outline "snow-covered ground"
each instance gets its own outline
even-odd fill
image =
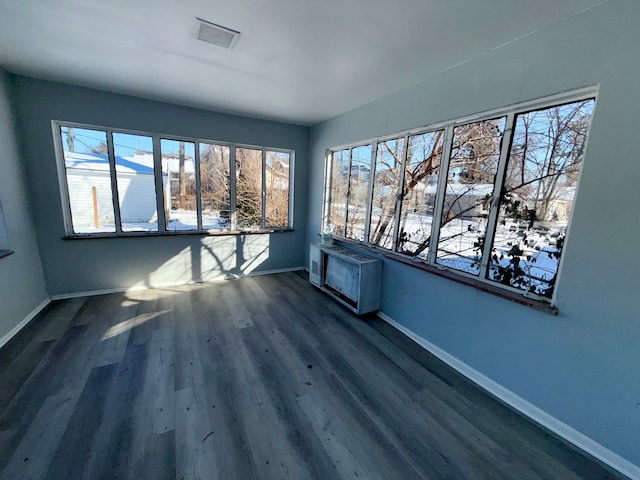
[[[177,210],[171,210],[169,214],[169,218],[167,226],[168,231],[190,230],[197,229],[197,211]],[[222,230],[229,229],[229,224],[228,220],[220,217],[218,211],[209,211],[202,214],[202,222],[204,230]]]
[[[491,260],[490,267],[500,266],[505,267],[509,265],[513,257],[510,253],[515,244],[523,251],[520,256],[520,266],[526,273],[529,278],[529,286],[516,286],[526,291],[532,286],[540,290],[548,288],[559,267],[559,260],[555,255],[558,251],[556,244],[557,238],[564,235],[565,225],[563,221],[555,224],[538,225],[528,228],[527,222],[506,221],[504,225],[498,225],[491,254],[497,256],[497,261]],[[480,268],[479,257],[481,253],[479,249],[479,239],[486,233],[486,222],[485,218],[469,219],[456,218],[441,227],[436,260],[437,264],[475,275],[479,274]],[[401,244],[404,251],[409,254],[415,252],[425,240],[430,237],[433,218],[431,213],[411,213],[406,216],[403,225],[406,240]],[[364,220],[353,225],[351,237],[358,240],[364,240]],[[391,249],[391,238],[387,236],[379,243],[381,247]],[[428,254],[428,248],[416,256],[426,261]],[[371,229],[377,224],[379,218],[374,215],[371,221]],[[489,279],[496,280],[495,274],[489,268]]]
[[[492,250],[492,255],[498,256],[498,261],[492,260],[491,266],[508,266],[512,259],[509,253],[514,245],[520,248],[522,252],[519,265],[526,273],[530,283],[527,287],[521,286],[517,287],[528,291],[532,286],[537,291],[544,290],[552,285],[552,281],[559,267],[558,249],[556,243],[558,238],[564,236],[566,226],[563,221],[550,225],[528,228],[527,222],[506,222],[505,225],[498,225]],[[489,278],[494,279],[493,273],[490,269]]]
[[[170,210],[167,227],[167,231],[184,231],[197,229],[197,212],[184,210]],[[219,216],[219,212],[215,211],[203,212],[202,214],[203,230],[229,230],[229,225],[228,220]],[[154,232],[158,231],[157,221],[150,222],[123,223],[122,228],[124,232]],[[94,226],[74,226],[74,231],[79,234],[92,233],[112,233],[116,231],[114,223],[104,223],[97,228]]]

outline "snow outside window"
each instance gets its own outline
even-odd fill
[[[443,150],[444,130],[434,131],[410,136],[404,170],[404,183],[399,222],[399,232],[397,238],[397,252],[423,260],[428,259],[434,212],[436,201],[437,183],[441,165]]]
[[[291,226],[293,151],[248,147],[182,138],[168,138],[148,133],[117,131],[106,128],[53,122],[57,148],[59,173],[67,234],[71,236],[112,235],[139,233],[208,232],[239,230],[285,229]]]
[[[349,172],[346,219],[346,230],[345,237],[360,241],[365,240],[365,229],[366,209],[368,201],[368,192],[370,180],[371,158],[371,144],[351,149],[351,160]]]
[[[594,92],[566,95],[561,102],[537,102],[534,109],[526,105],[500,111],[501,115],[470,121],[457,121],[436,129],[408,133],[397,137],[375,140],[373,148],[368,144],[330,152],[327,178],[324,223],[332,223],[335,235],[359,241],[366,246],[387,250],[393,255],[410,258],[452,273],[546,302],[553,300],[595,103]],[[355,161],[354,152],[363,152]]]
[[[392,245],[398,196],[400,185],[405,143],[405,138],[397,138],[384,141],[378,143],[374,168],[373,193],[369,239],[370,243],[390,250]]]
[[[350,175],[350,150],[342,150],[333,152],[330,173],[330,196],[331,202],[329,208],[327,223],[331,225],[335,234],[339,236],[345,236],[346,231],[345,227],[347,207],[347,197]]]

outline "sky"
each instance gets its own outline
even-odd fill
[[[136,151],[143,151],[151,153],[153,150],[152,141],[152,137],[148,136],[113,132],[113,136],[115,155],[124,157],[133,156]],[[82,128],[74,128],[75,148],[76,152],[89,153],[101,143],[106,142],[106,135],[104,131],[94,130]],[[167,140],[163,139],[161,142],[161,152],[178,155],[179,142],[175,140]],[[185,153],[187,157],[194,158],[195,145],[190,142],[185,142]],[[68,127],[61,127],[62,140],[63,146],[66,151],[67,147]]]

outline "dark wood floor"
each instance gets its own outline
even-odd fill
[[[0,470],[2,479],[162,479],[166,478],[197,479],[342,479],[592,479],[617,477],[507,409],[378,318],[356,319],[306,282],[301,274],[289,273],[208,284],[107,295],[54,302],[0,352]]]

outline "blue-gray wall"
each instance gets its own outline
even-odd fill
[[[10,76],[0,69],[0,188],[10,244],[17,253],[0,261],[0,339],[48,297],[44,284],[51,295],[213,278],[223,273],[290,268],[303,265],[307,243],[317,240],[321,221],[324,152],[327,148],[599,83],[600,91],[558,291],[559,314],[556,318],[389,260],[384,265],[382,312],[507,388],[636,464],[640,464],[640,307],[639,285],[640,257],[635,250],[640,234],[640,165],[637,128],[640,118],[640,40],[640,1],[614,0],[476,58],[447,72],[310,129],[306,128],[219,114],[50,82]],[[51,119],[226,141],[296,149],[295,232],[266,235],[215,237],[185,236],[175,237],[62,240],[64,232],[51,129]],[[21,151],[16,143],[11,103],[17,112]],[[404,301],[397,303],[397,291],[404,291]]]
[[[51,296],[130,287],[183,283],[190,281],[210,280],[226,273],[242,274],[300,267],[304,265],[306,195],[306,182],[308,167],[308,128],[221,114],[63,84],[16,76],[12,80],[24,164],[28,177],[27,184],[48,292]],[[64,228],[51,125],[52,120],[76,122],[118,128],[272,147],[295,149],[295,164],[294,231],[260,235],[222,236],[175,236],[73,240],[63,240]]]
[[[637,252],[640,236],[640,143],[640,3],[636,0],[613,0],[471,60],[451,70],[317,126],[311,129],[310,149],[308,242],[316,241],[321,222],[324,149],[587,86],[601,85],[569,236],[564,250],[564,264],[557,291],[560,314],[554,317],[471,288],[388,260],[384,262],[382,311],[401,324],[503,386],[635,464],[640,464],[640,256]],[[399,290],[405,292],[402,304],[397,301]]]
[[[0,341],[48,298],[47,294],[24,180],[22,160],[18,146],[10,90],[10,81],[8,73],[0,68],[0,198],[2,202],[9,247],[16,252],[13,255],[0,259]]]

